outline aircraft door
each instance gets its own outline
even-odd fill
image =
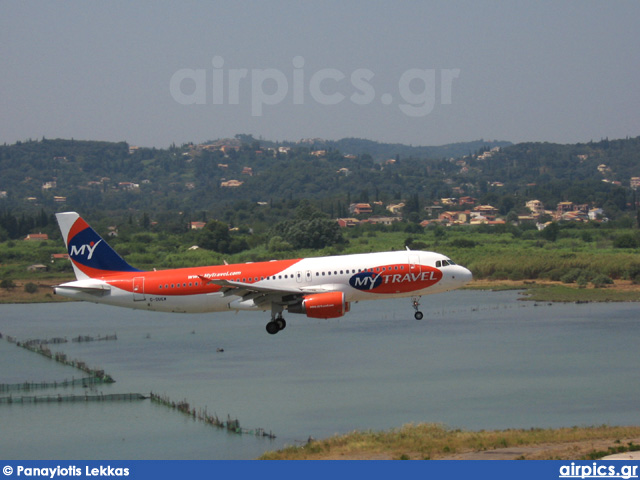
[[[144,286],[144,277],[134,277],[133,282],[133,301],[145,301]]]
[[[310,282],[312,278],[312,271],[308,270],[304,272],[300,271],[296,272],[296,279],[297,283]]]
[[[410,273],[415,274],[421,273],[421,269],[420,258],[418,254],[409,254],[409,269]]]

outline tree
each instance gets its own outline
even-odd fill
[[[227,224],[215,220],[207,223],[205,227],[200,232],[197,238],[200,246],[205,249],[215,251],[221,253],[237,253],[249,248],[247,241],[243,238],[239,237],[233,237],[230,232]]]
[[[336,221],[325,218],[316,217],[308,220],[299,219],[282,222],[275,226],[271,233],[272,235],[281,237],[285,242],[290,244],[295,248],[306,248],[319,249],[338,244],[345,243],[340,227]]]
[[[416,213],[420,212],[420,206],[419,197],[417,193],[412,195],[406,200],[404,210],[407,214],[414,212]]]
[[[322,213],[319,209],[315,208],[307,199],[303,199],[299,204],[296,209],[295,218],[299,220],[310,220],[314,218],[326,218],[326,215]]]
[[[288,251],[293,249],[292,245],[288,242],[284,241],[281,236],[274,236],[270,238],[268,244],[268,248],[269,252],[279,252]]]
[[[507,215],[510,211],[514,209],[516,202],[513,196],[509,195],[504,195],[500,200],[498,204],[499,212],[503,215]]]
[[[552,222],[539,233],[545,239],[552,242],[556,241],[558,237],[560,228],[556,222]]]
[[[4,280],[0,281],[0,288],[3,288],[9,291],[15,288],[16,286],[15,282],[12,281],[14,280],[8,279],[2,279]]]
[[[622,234],[617,237],[613,242],[614,248],[638,248],[640,245],[640,243],[637,236],[631,233]]]
[[[225,254],[230,241],[230,236],[228,224],[213,220],[208,222],[204,228],[200,232],[198,238],[199,246],[206,249],[224,253]]]

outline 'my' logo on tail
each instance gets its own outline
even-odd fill
[[[94,252],[96,248],[103,240],[101,239],[96,242],[91,242],[88,244],[84,244],[79,247],[75,245],[71,245],[70,254],[71,258],[72,257],[80,255],[85,255],[85,249],[88,253],[87,260],[91,260]]]

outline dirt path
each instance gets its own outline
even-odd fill
[[[620,443],[616,443],[610,440],[589,440],[577,442],[572,442],[556,444],[544,444],[532,446],[528,446],[504,448],[475,452],[464,452],[440,458],[443,459],[486,460],[542,459],[562,459],[573,460],[581,458],[595,451],[606,451],[610,447],[624,446],[631,442],[637,445],[640,441],[640,437],[621,439]],[[639,452],[632,452],[636,454]]]
[[[631,442],[636,445],[640,444],[640,437],[624,438],[618,442],[611,440],[587,440],[575,442],[551,443],[527,446],[519,446],[479,451],[465,451],[452,454],[448,453],[431,455],[430,459],[437,460],[516,460],[520,459],[535,460],[574,460],[581,459],[591,453],[607,451],[609,447],[615,447],[625,446]],[[370,454],[362,453],[350,454],[344,453],[315,457],[315,459],[338,460],[391,460],[395,458],[391,453],[378,452]],[[622,459],[640,459],[640,452],[628,452],[619,454]],[[421,453],[408,451],[407,456],[411,459],[424,459]]]

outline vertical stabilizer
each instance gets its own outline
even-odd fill
[[[139,271],[131,266],[121,257],[75,212],[56,213],[57,220],[77,279],[80,280],[107,276],[123,272],[134,272]]]

